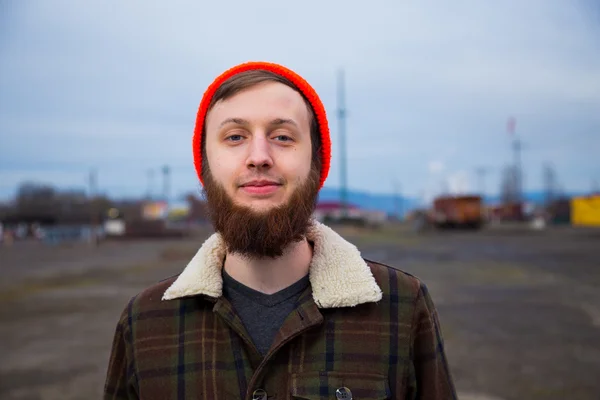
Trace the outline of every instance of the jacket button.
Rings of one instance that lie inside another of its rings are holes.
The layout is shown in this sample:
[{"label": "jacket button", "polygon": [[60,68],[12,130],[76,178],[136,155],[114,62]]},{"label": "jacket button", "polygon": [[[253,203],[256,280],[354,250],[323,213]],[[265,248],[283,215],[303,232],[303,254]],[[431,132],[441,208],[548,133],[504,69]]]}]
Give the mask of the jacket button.
[{"label": "jacket button", "polygon": [[258,389],[253,392],[252,400],[267,400],[267,393],[265,390],[261,389]]},{"label": "jacket button", "polygon": [[352,394],[351,390],[346,387],[341,387],[336,390],[336,398],[339,400],[352,400]]}]

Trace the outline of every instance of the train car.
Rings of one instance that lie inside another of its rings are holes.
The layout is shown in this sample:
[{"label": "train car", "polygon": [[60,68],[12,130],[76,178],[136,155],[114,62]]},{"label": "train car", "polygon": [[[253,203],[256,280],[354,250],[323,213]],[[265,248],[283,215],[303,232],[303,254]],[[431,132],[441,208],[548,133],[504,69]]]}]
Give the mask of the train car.
[{"label": "train car", "polygon": [[575,226],[600,227],[600,195],[587,196],[575,197],[571,199],[571,224]]},{"label": "train car", "polygon": [[484,220],[484,215],[483,202],[481,196],[473,195],[466,195],[462,196],[442,196],[434,199],[430,217],[435,227],[442,228],[467,228],[478,229],[482,227]]}]

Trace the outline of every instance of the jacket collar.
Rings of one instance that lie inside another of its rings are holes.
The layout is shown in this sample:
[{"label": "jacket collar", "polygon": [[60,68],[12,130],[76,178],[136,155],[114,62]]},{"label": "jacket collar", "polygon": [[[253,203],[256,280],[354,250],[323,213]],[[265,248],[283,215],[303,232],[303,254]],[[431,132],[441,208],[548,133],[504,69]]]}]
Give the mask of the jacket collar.
[{"label": "jacket collar", "polygon": [[[306,237],[314,243],[314,250],[309,272],[309,277],[312,288],[313,298],[317,306],[321,308],[349,307],[368,302],[375,302],[381,300],[382,293],[373,276],[370,268],[360,254],[358,249],[330,228],[318,222],[314,221]],[[170,300],[188,296],[201,295],[217,298],[222,297],[222,266],[226,253],[226,246],[220,234],[216,233],[207,239],[183,271],[163,295],[162,300]]]}]

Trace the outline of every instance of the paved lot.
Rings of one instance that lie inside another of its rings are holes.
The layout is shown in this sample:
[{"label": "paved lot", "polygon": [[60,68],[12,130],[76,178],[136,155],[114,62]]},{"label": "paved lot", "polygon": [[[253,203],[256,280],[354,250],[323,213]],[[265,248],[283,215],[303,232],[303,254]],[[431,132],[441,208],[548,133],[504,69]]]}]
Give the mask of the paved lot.
[{"label": "paved lot", "polygon": [[[357,244],[365,257],[390,264],[418,276],[428,285],[439,311],[449,359],[461,397],[466,400],[557,399],[600,399],[600,240],[600,232],[563,228],[534,233],[520,228],[502,228],[477,233],[463,232],[416,234],[400,229],[366,233],[343,229],[341,233]],[[10,248],[0,248],[0,342],[2,346],[0,369],[0,399],[83,399],[100,398],[113,333],[118,316],[129,297],[156,281],[179,272],[203,241],[202,236],[195,239],[106,243],[97,248],[81,245],[50,247],[34,243],[20,243]]]}]

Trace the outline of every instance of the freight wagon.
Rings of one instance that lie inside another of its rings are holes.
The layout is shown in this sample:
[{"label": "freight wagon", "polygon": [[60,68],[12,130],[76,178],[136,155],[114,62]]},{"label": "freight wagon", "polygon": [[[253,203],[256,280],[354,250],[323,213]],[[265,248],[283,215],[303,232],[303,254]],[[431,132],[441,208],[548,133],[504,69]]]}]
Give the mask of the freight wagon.
[{"label": "freight wagon", "polygon": [[575,197],[571,199],[571,221],[572,225],[579,226],[600,227],[600,195],[587,196]]},{"label": "freight wagon", "polygon": [[483,225],[484,217],[483,202],[481,196],[472,195],[470,196],[442,196],[434,199],[430,217],[431,222],[438,228],[466,228],[479,229]]}]

